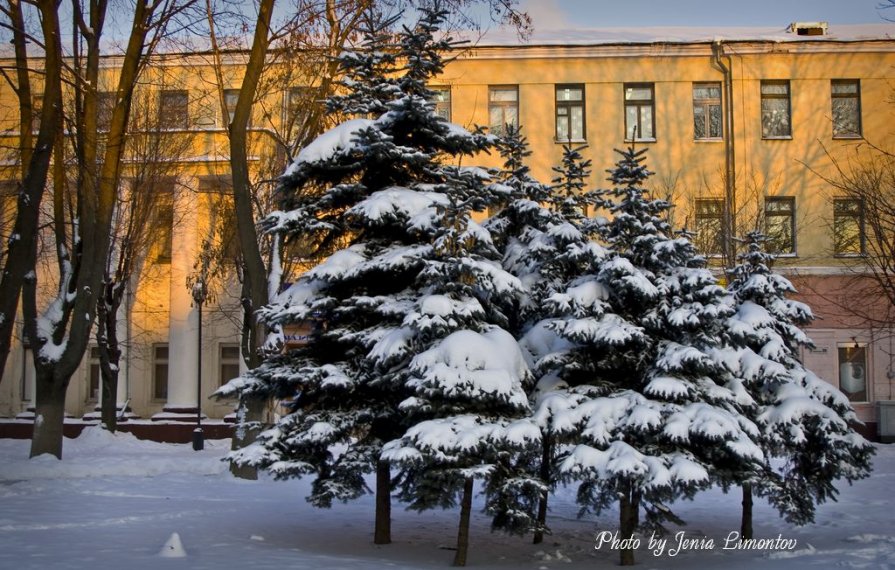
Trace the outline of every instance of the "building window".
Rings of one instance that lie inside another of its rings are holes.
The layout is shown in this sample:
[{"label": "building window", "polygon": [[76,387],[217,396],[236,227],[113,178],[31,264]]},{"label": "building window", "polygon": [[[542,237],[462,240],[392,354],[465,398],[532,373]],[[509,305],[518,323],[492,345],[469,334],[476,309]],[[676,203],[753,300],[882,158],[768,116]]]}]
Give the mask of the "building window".
[{"label": "building window", "polygon": [[655,140],[655,115],[654,84],[650,83],[642,84],[624,84],[625,112],[625,140],[630,141],[643,140],[648,141]]},{"label": "building window", "polygon": [[232,185],[228,177],[211,176],[199,178],[199,192],[207,196],[208,204],[208,218],[212,240],[222,261],[229,263],[237,263],[241,256],[241,249],[238,234],[236,215],[231,189]]},{"label": "building window", "polygon": [[433,101],[435,114],[440,117],[449,122],[451,121],[451,94],[450,87],[430,87],[433,94],[432,103]]},{"label": "building window", "polygon": [[315,117],[314,111],[319,104],[319,91],[315,88],[307,86],[295,86],[288,89],[285,96],[283,111],[283,126],[288,135],[288,140],[294,141],[307,135],[307,131],[313,127],[307,122]]},{"label": "building window", "polygon": [[838,347],[839,381],[840,390],[853,402],[868,402],[867,369],[867,358],[866,345],[855,342],[850,343],[840,343]]},{"label": "building window", "polygon": [[700,252],[706,255],[719,255],[723,252],[724,236],[723,230],[724,208],[724,200],[716,198],[702,198],[695,201],[695,245]]},{"label": "building window", "polygon": [[240,349],[238,344],[219,344],[219,384],[222,386],[234,378],[237,378],[240,374]]},{"label": "building window", "polygon": [[831,92],[833,127],[833,138],[860,138],[862,129],[861,124],[860,87],[859,80],[832,80],[831,85]]},{"label": "building window", "polygon": [[766,247],[769,252],[775,254],[795,254],[795,199],[791,197],[768,197],[765,201],[765,221]]},{"label": "building window", "polygon": [[864,217],[862,200],[857,199],[835,199],[833,204],[834,210],[833,236],[834,240],[834,254],[841,256],[857,256],[865,253]]},{"label": "building window", "polygon": [[584,104],[585,98],[585,89],[583,84],[576,85],[557,85],[555,91],[556,142],[584,141],[586,136]]},{"label": "building window", "polygon": [[694,139],[698,140],[717,139],[722,139],[722,120],[721,83],[694,83],[693,88]]},{"label": "building window", "polygon": [[159,126],[163,129],[183,129],[187,128],[189,123],[188,116],[188,92],[185,90],[162,90],[159,95]]},{"label": "building window", "polygon": [[32,112],[31,129],[34,134],[38,133],[40,125],[41,119],[43,99],[43,93],[32,95]]},{"label": "building window", "polygon": [[159,263],[170,263],[173,249],[174,217],[174,188],[172,184],[162,186],[156,189],[157,193],[153,206],[153,219],[154,227],[151,237],[154,241],[155,261]]},{"label": "building window", "polygon": [[[0,181],[0,243],[4,244],[8,244],[9,238],[13,232],[17,213],[18,183],[14,181]],[[0,247],[0,266],[3,266],[7,247]]]},{"label": "building window", "polygon": [[88,365],[88,392],[87,396],[88,400],[95,401],[99,399],[99,392],[101,375],[100,360],[100,350],[98,346],[92,346],[90,349]]},{"label": "building window", "polygon": [[490,129],[491,133],[500,136],[505,134],[506,125],[511,125],[515,127],[519,127],[519,107],[518,86],[491,86],[489,89],[489,111]]},{"label": "building window", "polygon": [[152,348],[153,352],[152,365],[153,398],[157,400],[166,400],[168,395],[168,370],[169,348],[167,344],[155,344]]},{"label": "building window", "polygon": [[[224,128],[227,128],[232,120],[234,115],[239,97],[240,91],[239,89],[225,89],[223,93],[226,110],[226,114]],[[251,119],[250,117],[249,123],[251,123]]]},{"label": "building window", "polygon": [[762,138],[792,138],[791,121],[790,86],[789,81],[761,81],[761,108]]},{"label": "building window", "polygon": [[99,92],[97,98],[97,127],[99,131],[108,131],[110,127],[116,99],[116,92]]}]

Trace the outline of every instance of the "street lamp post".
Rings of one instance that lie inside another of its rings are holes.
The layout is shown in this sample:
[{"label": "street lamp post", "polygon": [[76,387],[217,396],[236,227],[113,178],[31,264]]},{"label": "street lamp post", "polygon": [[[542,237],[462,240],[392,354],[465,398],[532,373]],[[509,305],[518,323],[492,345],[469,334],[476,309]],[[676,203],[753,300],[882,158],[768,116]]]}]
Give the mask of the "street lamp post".
[{"label": "street lamp post", "polygon": [[192,441],[194,450],[199,451],[204,449],[204,436],[201,424],[201,390],[202,368],[202,307],[207,298],[207,289],[204,279],[200,278],[192,285],[192,296],[198,310],[198,334],[197,357],[197,410],[196,427],[193,433],[193,437]]}]

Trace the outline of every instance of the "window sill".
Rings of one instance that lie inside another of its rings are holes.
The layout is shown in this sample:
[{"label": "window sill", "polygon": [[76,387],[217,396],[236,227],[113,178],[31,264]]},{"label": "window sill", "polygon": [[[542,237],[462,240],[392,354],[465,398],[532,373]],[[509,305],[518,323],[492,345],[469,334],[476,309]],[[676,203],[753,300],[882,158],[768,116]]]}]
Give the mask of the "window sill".
[{"label": "window sill", "polygon": [[717,143],[724,142],[724,138],[695,138],[694,141],[696,143]]},{"label": "window sill", "polygon": [[833,140],[863,140],[863,136],[861,134],[857,134],[855,135],[836,135],[832,136]]},{"label": "window sill", "polygon": [[657,138],[639,138],[637,139],[625,139],[624,142],[627,143],[653,143],[657,142]]},{"label": "window sill", "polygon": [[583,144],[587,142],[586,139],[554,139],[554,144]]},{"label": "window sill", "polygon": [[798,254],[794,252],[792,253],[781,253],[771,254],[778,258],[793,259],[798,258]]},{"label": "window sill", "polygon": [[867,257],[867,253],[837,253],[832,256],[836,259],[863,259]]},{"label": "window sill", "polygon": [[794,138],[790,135],[786,136],[774,136],[762,137],[762,140],[791,140]]}]

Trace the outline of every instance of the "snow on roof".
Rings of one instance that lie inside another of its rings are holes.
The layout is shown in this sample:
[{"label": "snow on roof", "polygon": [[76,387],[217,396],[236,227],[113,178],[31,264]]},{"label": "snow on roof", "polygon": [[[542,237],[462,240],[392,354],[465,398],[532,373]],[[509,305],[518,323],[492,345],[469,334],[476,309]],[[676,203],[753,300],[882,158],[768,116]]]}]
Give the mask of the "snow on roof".
[{"label": "snow on roof", "polygon": [[503,27],[488,31],[476,42],[474,37],[468,38],[477,47],[505,47],[565,45],[647,44],[652,43],[705,43],[717,41],[759,41],[782,42],[895,40],[895,23],[830,25],[825,36],[806,36],[788,32],[786,27],[689,27],[685,26],[542,29],[536,28],[527,41],[520,41],[514,30]]}]

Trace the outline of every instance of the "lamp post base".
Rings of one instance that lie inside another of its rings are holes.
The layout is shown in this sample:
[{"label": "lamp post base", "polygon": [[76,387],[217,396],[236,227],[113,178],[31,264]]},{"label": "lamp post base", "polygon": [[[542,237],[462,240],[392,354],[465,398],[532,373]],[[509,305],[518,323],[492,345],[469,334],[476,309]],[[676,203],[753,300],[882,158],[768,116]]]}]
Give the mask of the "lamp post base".
[{"label": "lamp post base", "polygon": [[192,434],[192,443],[194,451],[200,451],[204,449],[204,435],[203,431],[201,427],[197,427]]}]

